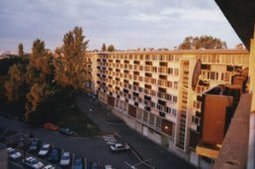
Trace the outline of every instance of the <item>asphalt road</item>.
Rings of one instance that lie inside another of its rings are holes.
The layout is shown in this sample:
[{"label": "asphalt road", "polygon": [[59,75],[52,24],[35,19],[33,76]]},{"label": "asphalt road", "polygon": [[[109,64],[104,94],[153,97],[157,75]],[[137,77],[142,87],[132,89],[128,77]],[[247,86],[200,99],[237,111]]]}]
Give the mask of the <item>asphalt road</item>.
[{"label": "asphalt road", "polygon": [[50,131],[40,128],[32,128],[29,126],[20,122],[16,121],[12,119],[7,119],[3,117],[0,117],[0,128],[7,128],[13,130],[17,130],[29,133],[33,133],[33,135],[41,141],[45,143],[49,143],[66,151],[69,151],[77,156],[87,158],[88,162],[100,162],[102,165],[107,164],[112,164],[116,168],[120,169],[127,168],[125,162],[133,163],[137,163],[138,159],[135,156],[131,151],[119,153],[112,153],[109,148],[109,145],[107,145],[101,136],[95,137],[86,138],[80,137],[72,137],[66,136],[58,132],[54,132]]},{"label": "asphalt road", "polygon": [[107,133],[108,132],[117,132],[123,137],[139,152],[143,155],[144,159],[149,159],[151,164],[155,166],[158,169],[195,169],[195,167],[184,160],[178,157],[164,148],[158,145],[129,127],[120,120],[115,117],[103,106],[97,101],[92,101],[89,97],[85,96],[77,99],[77,104],[83,111],[85,113],[98,125],[100,129]]},{"label": "asphalt road", "polygon": [[[100,103],[91,101],[90,97],[81,97],[77,99],[77,104],[94,122],[103,132],[108,133],[117,133],[123,138],[128,141],[131,146],[141,155],[142,155],[143,159],[149,160],[149,166],[155,166],[156,169],[191,169],[196,168],[184,160],[171,153],[164,148],[156,144],[147,138],[138,133],[129,127],[120,120],[114,116],[103,106]],[[112,164],[115,168],[122,169],[128,169],[126,162],[130,164],[136,164],[140,162],[137,157],[137,153],[132,152],[114,153],[109,151],[109,147],[104,141],[101,136],[88,138],[80,137],[71,137],[63,135],[57,132],[53,132],[40,128],[31,128],[30,126],[12,119],[8,119],[0,116],[0,128],[10,129],[24,131],[31,133],[45,143],[49,143],[67,151],[73,152],[77,156],[81,156],[86,158],[90,161],[97,162],[98,160],[102,164]],[[140,169],[146,169],[153,168],[143,165],[138,165],[137,168]]]}]

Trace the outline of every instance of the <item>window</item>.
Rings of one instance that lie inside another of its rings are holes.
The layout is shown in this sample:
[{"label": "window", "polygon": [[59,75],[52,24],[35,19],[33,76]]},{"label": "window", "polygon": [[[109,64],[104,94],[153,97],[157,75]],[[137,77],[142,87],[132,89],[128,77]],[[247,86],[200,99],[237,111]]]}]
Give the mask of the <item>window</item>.
[{"label": "window", "polygon": [[144,111],[143,114],[143,122],[147,123],[148,119],[148,112]]},{"label": "window", "polygon": [[172,95],[168,94],[166,94],[166,99],[170,101],[172,101]]},{"label": "window", "polygon": [[153,126],[155,125],[155,115],[154,115],[150,113],[149,124]]},{"label": "window", "polygon": [[174,88],[177,89],[178,89],[178,82],[174,82]]},{"label": "window", "polygon": [[142,120],[142,114],[143,110],[139,109],[138,108],[137,114],[137,118],[138,120]]},{"label": "window", "polygon": [[172,109],[172,115],[175,116],[176,116],[176,109]]},{"label": "window", "polygon": [[156,127],[160,129],[161,129],[161,125],[162,119],[160,117],[156,117]]},{"label": "window", "polygon": [[176,68],[174,71],[174,75],[178,76],[179,72],[180,71]]},{"label": "window", "polygon": [[169,107],[167,107],[167,113],[171,114],[172,113],[172,109]]},{"label": "window", "polygon": [[210,80],[211,78],[211,80],[215,80],[215,72],[211,72]]},{"label": "window", "polygon": [[167,87],[172,88],[172,82],[171,81],[167,81]]},{"label": "window", "polygon": [[230,80],[230,76],[229,73],[225,73],[225,81],[229,82],[228,81]]},{"label": "window", "polygon": [[221,73],[221,79],[223,82],[224,78],[224,73]]},{"label": "window", "polygon": [[173,73],[173,68],[168,68],[168,74],[172,75]]},{"label": "window", "polygon": [[177,102],[177,96],[173,96],[173,102]]}]

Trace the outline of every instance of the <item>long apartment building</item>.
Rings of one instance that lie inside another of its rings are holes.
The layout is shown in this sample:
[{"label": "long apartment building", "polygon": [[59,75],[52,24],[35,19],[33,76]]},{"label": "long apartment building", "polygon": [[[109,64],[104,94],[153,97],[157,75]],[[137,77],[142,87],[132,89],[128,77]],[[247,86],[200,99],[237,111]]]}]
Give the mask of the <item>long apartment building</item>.
[{"label": "long apartment building", "polygon": [[112,108],[113,113],[120,117],[131,127],[138,132],[166,148],[196,165],[199,158],[195,151],[196,146],[199,142],[203,125],[201,109],[202,101],[202,94],[212,88],[220,84],[230,84],[234,75],[240,74],[240,71],[247,69],[249,62],[247,50],[174,50],[172,51],[131,51],[117,52],[89,53],[87,58],[91,64],[90,69],[92,70],[93,92],[98,95],[99,100]]}]

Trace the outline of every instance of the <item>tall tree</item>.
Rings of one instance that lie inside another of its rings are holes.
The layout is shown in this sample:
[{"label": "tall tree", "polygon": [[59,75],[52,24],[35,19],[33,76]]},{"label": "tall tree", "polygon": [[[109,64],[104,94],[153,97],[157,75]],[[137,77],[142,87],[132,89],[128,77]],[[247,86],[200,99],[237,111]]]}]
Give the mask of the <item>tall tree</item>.
[{"label": "tall tree", "polygon": [[21,42],[18,46],[18,52],[19,56],[24,56],[23,45]]},{"label": "tall tree", "polygon": [[31,121],[32,117],[40,116],[42,112],[40,112],[40,106],[47,100],[49,96],[54,94],[54,91],[50,89],[49,85],[45,84],[46,83],[42,84],[35,83],[31,88],[29,92],[26,96],[27,99],[26,106],[25,120],[27,121]]},{"label": "tall tree", "polygon": [[69,87],[76,89],[84,88],[85,86],[85,82],[89,80],[89,79],[86,75],[84,63],[84,57],[87,49],[88,43],[88,41],[83,34],[83,31],[81,27],[76,27],[71,31],[70,31],[64,35],[63,43],[64,43],[61,49],[61,54],[58,54],[59,58],[58,56],[54,61],[55,69],[55,79],[59,84],[64,86]]},{"label": "tall tree", "polygon": [[14,64],[9,70],[8,73],[9,79],[5,81],[4,86],[6,94],[6,97],[9,103],[10,102],[17,101],[21,98],[25,91],[24,90],[24,82],[25,78],[24,75],[24,71],[21,65]]},{"label": "tall tree", "polygon": [[28,73],[27,71],[28,82],[32,83],[50,83],[53,79],[53,57],[50,51],[45,49],[45,45],[44,41],[40,40],[41,39],[36,39],[33,43],[32,52],[30,57],[29,60]]},{"label": "tall tree", "polygon": [[183,50],[198,49],[227,49],[227,47],[226,42],[222,41],[218,38],[213,38],[215,37],[204,35],[206,36],[194,37],[190,36],[185,38],[183,42],[180,44],[178,48]]},{"label": "tall tree", "polygon": [[104,53],[106,51],[106,47],[105,43],[103,43],[101,51],[102,50]]},{"label": "tall tree", "polygon": [[116,51],[115,50],[115,49],[113,45],[112,44],[108,46],[107,50],[110,52]]}]

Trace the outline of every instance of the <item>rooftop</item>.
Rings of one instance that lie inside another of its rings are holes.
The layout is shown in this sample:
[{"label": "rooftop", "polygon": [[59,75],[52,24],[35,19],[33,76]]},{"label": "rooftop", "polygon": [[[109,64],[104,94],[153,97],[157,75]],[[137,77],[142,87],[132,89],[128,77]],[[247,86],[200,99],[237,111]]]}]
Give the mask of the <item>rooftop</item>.
[{"label": "rooftop", "polygon": [[88,54],[96,54],[94,53],[103,54],[249,54],[249,52],[247,50],[243,49],[208,49],[206,50],[167,50],[169,51],[165,50],[164,51],[160,50],[146,51],[139,50],[122,51],[106,52],[88,52]]}]

